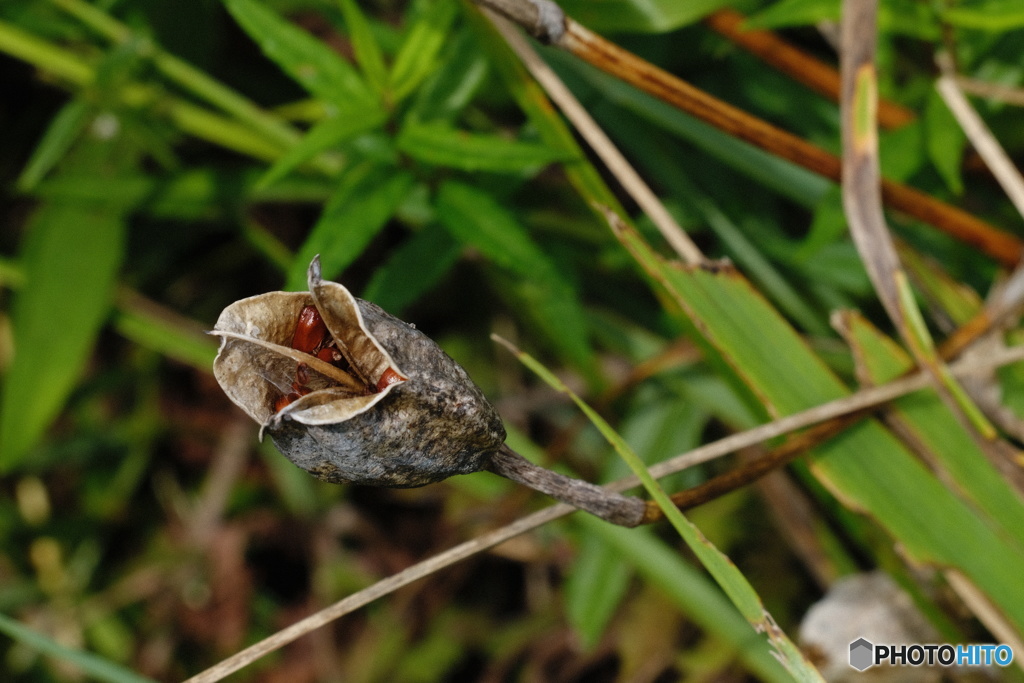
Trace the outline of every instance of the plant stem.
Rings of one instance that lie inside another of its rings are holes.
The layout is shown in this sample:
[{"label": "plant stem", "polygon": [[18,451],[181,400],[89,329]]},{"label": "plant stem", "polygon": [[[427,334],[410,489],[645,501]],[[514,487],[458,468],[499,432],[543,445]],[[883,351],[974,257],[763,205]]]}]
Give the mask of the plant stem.
[{"label": "plant stem", "polygon": [[532,488],[614,524],[626,527],[635,527],[644,521],[647,506],[641,499],[622,495],[584,481],[568,477],[538,466],[527,460],[504,443],[500,450],[492,456],[486,469],[494,473]]}]

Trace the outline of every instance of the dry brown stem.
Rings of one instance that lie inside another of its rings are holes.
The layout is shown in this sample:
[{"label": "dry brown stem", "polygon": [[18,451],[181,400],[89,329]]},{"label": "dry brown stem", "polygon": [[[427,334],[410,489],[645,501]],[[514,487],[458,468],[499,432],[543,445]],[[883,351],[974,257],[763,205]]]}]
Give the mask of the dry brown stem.
[{"label": "dry brown stem", "polygon": [[[743,48],[763,61],[813,90],[835,102],[839,102],[840,88],[840,75],[836,68],[819,60],[808,53],[790,44],[771,31],[756,29],[746,29],[743,25],[745,18],[741,13],[731,9],[721,9],[708,16],[705,21],[708,26],[733,43]],[[914,112],[894,102],[880,99],[878,113],[878,124],[885,128],[892,129],[908,124],[917,118]]]}]

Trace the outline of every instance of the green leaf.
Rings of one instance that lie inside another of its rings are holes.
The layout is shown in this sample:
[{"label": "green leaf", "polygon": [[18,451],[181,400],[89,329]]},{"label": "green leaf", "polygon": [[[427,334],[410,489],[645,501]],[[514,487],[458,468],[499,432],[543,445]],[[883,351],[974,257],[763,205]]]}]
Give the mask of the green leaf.
[{"label": "green leaf", "polygon": [[354,108],[376,102],[370,90],[350,63],[344,60],[328,47],[309,34],[293,25],[256,0],[224,0],[226,7],[239,24],[261,48],[264,54],[309,92],[339,107]]},{"label": "green leaf", "polygon": [[120,334],[140,345],[193,367],[204,372],[210,372],[217,352],[217,345],[212,338],[197,331],[190,331],[192,321],[177,321],[169,320],[161,313],[146,310],[145,306],[135,306],[128,308],[122,307],[114,317],[114,326]]},{"label": "green leaf", "polygon": [[254,190],[258,191],[268,187],[314,156],[341,144],[381,125],[387,120],[387,113],[378,107],[367,107],[359,111],[346,111],[334,117],[328,118],[312,127],[301,140],[276,161],[256,183]]},{"label": "green leaf", "polygon": [[925,148],[924,139],[926,134],[925,125],[918,120],[893,130],[881,131],[879,136],[880,166],[882,176],[891,180],[904,181],[910,178],[925,162]]},{"label": "green leaf", "polygon": [[[895,400],[889,414],[901,420],[903,429],[911,435],[920,453],[926,453],[928,462],[938,464],[947,474],[946,480],[957,493],[985,515],[990,526],[1024,550],[1024,503],[1003,477],[993,466],[972,437],[950,411],[931,390],[914,394]],[[846,338],[861,361],[860,366],[872,384],[881,384],[895,379],[914,368],[914,362],[894,341],[883,335],[860,315],[850,314],[846,316]]]},{"label": "green leaf", "polygon": [[835,185],[822,199],[814,210],[814,217],[809,231],[795,256],[795,260],[803,262],[815,256],[824,248],[844,238],[847,234],[847,226],[841,198],[841,189]]},{"label": "green leaf", "polygon": [[584,647],[593,648],[606,631],[608,623],[626,594],[632,572],[628,564],[622,561],[621,551],[604,542],[594,533],[583,534],[565,586],[566,611],[571,623],[581,637]]},{"label": "green leaf", "polygon": [[450,121],[467,106],[484,82],[488,72],[488,61],[480,51],[471,33],[464,31],[456,33],[453,45],[445,55],[445,68],[436,70],[416,92],[415,101],[409,113],[410,117],[418,121],[427,122],[441,119]]},{"label": "green leaf", "polygon": [[599,32],[610,32],[665,33],[696,22],[715,10],[733,4],[732,0],[690,0],[684,3],[677,0],[562,0],[559,4],[567,14],[592,30]]},{"label": "green leaf", "polygon": [[995,32],[1007,31],[1024,27],[1024,11],[1019,0],[987,0],[986,2],[974,3],[969,6],[964,5],[950,7],[942,11],[942,18],[947,22],[956,26]]},{"label": "green leaf", "polygon": [[545,335],[551,345],[580,368],[591,369],[594,361],[588,343],[586,318],[574,291],[549,258],[535,243],[513,216],[482,191],[467,185],[451,181],[443,184],[438,192],[437,205],[439,219],[459,242],[476,249],[495,265],[515,277],[517,294],[524,300],[524,310]]},{"label": "green leaf", "polygon": [[925,299],[935,306],[957,326],[965,325],[972,317],[980,312],[984,304],[977,292],[967,284],[958,281],[945,272],[939,263],[922,254],[907,244],[897,241],[896,246],[902,264]]},{"label": "green leaf", "polygon": [[[1018,630],[1024,628],[1024,594],[1015,588],[1024,569],[1024,553],[1016,545],[1007,542],[971,508],[940,483],[896,437],[874,420],[866,420],[816,448],[809,463],[812,473],[850,508],[868,513],[901,543],[905,553],[916,561],[957,568],[981,588]],[[775,415],[787,415],[845,395],[848,391],[796,333],[739,274],[731,270],[682,269],[663,263],[632,231],[619,231],[620,238],[638,261],[690,317],[702,333]]]},{"label": "green leaf", "polygon": [[[771,643],[794,678],[800,681],[822,681],[820,675],[767,613],[759,596],[746,578],[727,556],[716,548],[702,533],[671,501],[668,495],[647,469],[643,462],[614,429],[594,410],[552,373],[528,354],[516,351],[517,358],[554,389],[569,396],[576,405],[629,466],[651,497],[655,500],[669,522],[716,581],[745,619],[756,629],[767,633]],[[767,642],[763,646],[768,653]]]},{"label": "green leaf", "polygon": [[604,523],[587,515],[578,515],[572,520],[584,527],[623,563],[631,565],[646,579],[658,587],[677,608],[707,633],[715,635],[732,648],[743,665],[760,680],[775,683],[791,683],[792,677],[783,668],[765,645],[765,637],[755,632],[723,595],[703,574],[681,559],[677,553],[647,529],[627,529]]},{"label": "green leaf", "polygon": [[287,280],[286,289],[300,292],[307,288],[306,272],[313,257],[319,253],[325,279],[333,279],[362,253],[367,244],[384,226],[393,215],[412,185],[412,175],[389,168],[370,166],[348,174],[342,185],[327,204],[319,220],[297,253]]},{"label": "green leaf", "polygon": [[772,29],[812,24],[828,20],[837,22],[840,18],[840,5],[839,0],[781,0],[770,5],[766,8],[749,16],[744,24],[751,29]]},{"label": "green leaf", "polygon": [[393,314],[398,315],[440,280],[458,260],[462,246],[454,240],[448,232],[439,225],[431,223],[422,229],[405,242],[391,256],[386,264],[376,270],[362,296],[367,300],[372,301]]},{"label": "green leaf", "polygon": [[925,116],[925,140],[930,160],[945,182],[950,191],[957,195],[963,194],[963,185],[961,174],[961,166],[966,140],[966,136],[959,124],[937,91],[933,90],[929,95]]},{"label": "green leaf", "polygon": [[557,51],[550,54],[550,61],[557,68],[571,69],[571,73],[581,75],[599,94],[601,104],[595,106],[594,115],[600,122],[615,121],[615,125],[605,125],[610,130],[622,130],[635,136],[642,136],[644,127],[632,121],[626,126],[621,110],[629,111],[644,122],[662,129],[666,132],[699,148],[762,185],[804,206],[811,207],[819,201],[833,184],[820,176],[735,138],[661,101],[591,67]]},{"label": "green leaf", "polygon": [[429,7],[410,29],[395,58],[389,78],[390,91],[394,101],[399,101],[411,92],[438,67],[437,57],[449,35],[449,30],[456,14],[457,6],[452,0],[433,0]]},{"label": "green leaf", "polygon": [[[606,206],[619,211],[621,206],[617,198],[604,181],[601,174],[587,158],[577,142],[572,131],[558,113],[540,86],[529,73],[490,21],[479,12],[467,12],[467,18],[476,38],[478,49],[489,56],[505,87],[526,115],[544,143],[571,156],[574,160],[565,162],[565,171],[570,181],[591,207],[595,215],[601,215],[598,206]],[[556,56],[557,50],[546,56]]]},{"label": "green leaf", "polygon": [[498,136],[460,131],[442,123],[422,124],[407,120],[399,134],[396,143],[399,149],[420,162],[467,171],[486,171],[502,173],[522,173],[531,174],[551,163],[572,158],[565,153],[542,144],[521,142]]},{"label": "green leaf", "polygon": [[339,0],[339,2],[352,43],[355,56],[370,87],[379,95],[383,92],[387,77],[387,71],[380,48],[374,36],[367,19],[354,0]]},{"label": "green leaf", "polygon": [[84,206],[68,203],[49,203],[40,208],[33,218],[23,245],[21,261],[26,279],[14,303],[12,317],[15,351],[14,360],[6,375],[0,412],[0,470],[8,470],[18,465],[43,435],[47,427],[60,410],[84,369],[100,328],[110,311],[115,280],[122,258],[125,224],[119,208],[107,206]]},{"label": "green leaf", "polygon": [[36,146],[29,160],[17,181],[17,188],[23,192],[31,191],[39,182],[65,155],[88,123],[91,107],[84,99],[74,99],[64,106],[52,120],[42,138]]},{"label": "green leaf", "polygon": [[92,679],[112,683],[153,683],[152,679],[141,676],[115,663],[84,651],[74,649],[61,644],[49,637],[30,628],[6,615],[0,614],[0,631],[12,639],[47,655],[71,664]]}]

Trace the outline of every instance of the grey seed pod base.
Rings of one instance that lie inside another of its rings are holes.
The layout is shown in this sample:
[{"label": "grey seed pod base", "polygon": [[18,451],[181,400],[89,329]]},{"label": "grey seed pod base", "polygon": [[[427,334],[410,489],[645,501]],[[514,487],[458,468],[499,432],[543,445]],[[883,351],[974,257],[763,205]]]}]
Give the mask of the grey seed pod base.
[{"label": "grey seed pod base", "polygon": [[[212,333],[223,339],[214,366],[215,377],[230,399],[250,415],[290,461],[323,481],[403,488],[420,486],[486,469],[532,487],[622,526],[634,526],[644,519],[645,502],[622,496],[535,466],[504,445],[506,434],[499,415],[465,371],[426,335],[371,303],[357,299],[341,284],[322,281],[318,257],[309,268],[309,292],[273,292],[237,301],[223,311]],[[334,363],[321,360],[313,351],[292,349],[301,313],[314,305],[330,335],[323,337]]]},{"label": "grey seed pod base", "polygon": [[490,454],[500,448],[506,436],[500,417],[462,368],[425,335],[369,302],[357,300],[366,328],[388,352],[409,379],[391,388],[390,394],[372,409],[340,423],[309,426],[286,420],[268,432],[275,444],[292,462],[325,481],[395,487],[414,487],[436,482],[457,474],[466,474],[483,469]]}]

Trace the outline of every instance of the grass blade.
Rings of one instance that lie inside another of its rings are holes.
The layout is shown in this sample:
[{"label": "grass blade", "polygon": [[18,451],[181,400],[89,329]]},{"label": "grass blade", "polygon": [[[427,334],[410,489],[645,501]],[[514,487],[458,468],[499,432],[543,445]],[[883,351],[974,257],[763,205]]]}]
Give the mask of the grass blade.
[{"label": "grass blade", "polygon": [[546,368],[530,356],[503,342],[514,352],[521,362],[554,389],[569,396],[624,460],[662,510],[673,527],[719,584],[742,615],[757,631],[766,633],[787,668],[798,681],[821,681],[820,675],[768,614],[755,590],[735,565],[710,542],[703,535],[670,500],[668,495],[652,476],[640,458],[605,420]]},{"label": "grass blade", "polygon": [[77,666],[81,672],[93,679],[110,683],[153,683],[152,679],[141,676],[115,663],[90,653],[65,646],[5,615],[0,614],[0,631],[12,639],[22,643],[42,653]]},{"label": "grass blade", "polygon": [[16,354],[4,381],[2,408],[0,412],[0,470],[8,470],[18,465],[43,434],[66,400],[82,372],[100,329],[110,310],[115,279],[122,257],[125,224],[119,208],[107,206],[83,206],[66,203],[50,203],[43,206],[34,217],[23,246],[22,259],[25,281],[14,304],[12,316]]},{"label": "grass blade", "polygon": [[372,106],[358,112],[346,112],[320,122],[310,129],[305,136],[270,167],[254,186],[254,191],[263,190],[283,178],[300,165],[319,154],[359,135],[374,129],[386,122],[387,114],[382,110]]},{"label": "grass blade", "polygon": [[315,255],[320,254],[324,278],[333,278],[360,255],[366,246],[391,218],[412,185],[412,176],[386,167],[367,167],[349,174],[348,180],[328,203],[314,228],[295,256],[287,281],[286,289],[303,292],[307,287],[306,272],[309,262]]},{"label": "grass blade", "polygon": [[760,680],[776,683],[790,683],[793,679],[765,646],[764,637],[758,633],[736,612],[735,608],[705,576],[681,559],[677,553],[648,531],[640,529],[627,530],[581,515],[573,521],[582,525],[620,560],[631,564],[640,574],[660,588],[675,605],[705,631],[720,638],[734,648],[738,659]]},{"label": "grass blade", "polygon": [[[1016,587],[1024,567],[1024,553],[1003,538],[923,467],[899,440],[875,421],[867,420],[816,449],[809,463],[812,473],[850,508],[868,513],[901,543],[907,555],[917,561],[958,568],[993,600],[1018,630],[1024,630],[1024,595]],[[839,397],[849,392],[776,311],[738,274],[727,268],[711,271],[676,268],[660,260],[634,232],[617,228],[617,234],[640,263],[697,325],[703,335],[774,415],[790,414]],[[993,556],[1001,558],[997,564],[990,561]]]},{"label": "grass blade", "polygon": [[541,144],[510,140],[501,136],[466,132],[442,123],[434,124],[421,124],[407,120],[395,142],[399,149],[415,159],[425,163],[473,172],[478,171],[532,175],[551,162],[568,160],[572,158],[564,152]]},{"label": "grass blade", "polygon": [[367,104],[375,102],[371,92],[351,64],[340,57],[324,44],[255,0],[225,0],[226,7],[239,24],[261,48],[266,55],[310,93],[334,104],[357,108],[362,103]]},{"label": "grass blade", "polygon": [[393,99],[399,101],[409,94],[429,75],[438,67],[437,57],[446,40],[457,9],[455,3],[450,0],[435,0],[432,4],[410,29],[395,58],[389,78],[390,92]]},{"label": "grass blade", "polygon": [[590,373],[594,362],[588,339],[586,318],[573,289],[554,264],[512,215],[481,190],[465,184],[450,181],[443,184],[438,192],[437,205],[439,219],[457,240],[478,250],[496,265],[516,278],[517,292],[526,302],[526,310],[552,346],[578,367]]},{"label": "grass blade", "polygon": [[365,15],[354,0],[339,0],[340,5],[351,40],[356,58],[369,85],[378,95],[382,94],[386,83],[387,73],[380,47],[375,38]]}]

